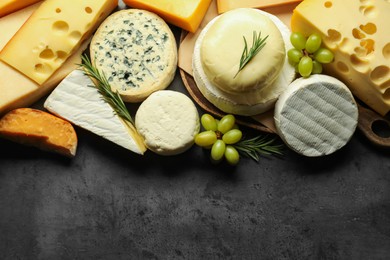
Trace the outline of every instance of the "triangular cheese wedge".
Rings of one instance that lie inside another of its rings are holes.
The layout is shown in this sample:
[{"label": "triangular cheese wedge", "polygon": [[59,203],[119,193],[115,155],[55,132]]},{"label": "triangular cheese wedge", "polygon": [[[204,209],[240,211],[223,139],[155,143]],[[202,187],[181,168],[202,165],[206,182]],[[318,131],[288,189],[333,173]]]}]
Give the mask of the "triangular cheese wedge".
[{"label": "triangular cheese wedge", "polygon": [[132,125],[124,122],[114,111],[112,107],[105,101],[89,77],[79,70],[76,70],[71,73],[57,86],[44,103],[44,107],[52,113],[61,117],[71,122],[76,125],[100,136],[138,154],[143,154],[146,150],[143,140]]}]

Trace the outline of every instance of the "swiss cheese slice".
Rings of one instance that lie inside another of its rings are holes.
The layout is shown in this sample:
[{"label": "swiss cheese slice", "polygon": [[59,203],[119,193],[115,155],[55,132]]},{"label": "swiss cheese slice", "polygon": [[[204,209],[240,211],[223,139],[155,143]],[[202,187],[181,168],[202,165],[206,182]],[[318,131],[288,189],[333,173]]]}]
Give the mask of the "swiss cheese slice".
[{"label": "swiss cheese slice", "polygon": [[169,27],[164,20],[155,14],[148,11],[136,9],[127,9],[116,12],[108,17],[101,25],[93,37],[90,47],[90,53],[92,62],[99,70],[103,72],[114,91],[118,91],[125,102],[141,102],[148,96],[155,91],[167,88],[174,78],[177,66],[177,49],[175,37]]},{"label": "swiss cheese slice", "polygon": [[[286,58],[283,64],[279,75],[272,84],[269,85],[258,90],[239,93],[236,94],[227,92],[222,90],[213,84],[204,71],[201,58],[201,44],[205,34],[208,30],[218,18],[218,16],[209,22],[200,34],[195,44],[192,62],[193,75],[197,86],[204,97],[211,103],[223,112],[246,116],[251,116],[260,114],[272,108],[279,96],[295,78],[295,71]],[[288,27],[275,16],[260,10],[255,10],[270,18],[275,24],[281,32],[285,45],[284,47],[286,51],[292,47],[289,38],[291,33]]]},{"label": "swiss cheese slice", "polygon": [[150,95],[140,106],[136,114],[135,123],[137,129],[144,139],[147,147],[154,152],[161,155],[176,155],[184,152],[190,148],[194,143],[195,134],[199,133],[200,127],[199,117],[197,109],[191,99],[184,94],[176,91],[168,90],[160,90]]},{"label": "swiss cheese slice", "polygon": [[100,23],[118,5],[118,0],[69,0],[65,1],[59,0],[45,0],[7,44],[0,53],[0,59],[37,83],[42,84],[48,80],[63,64],[89,37]]},{"label": "swiss cheese slice", "polygon": [[[28,107],[42,97],[47,94],[69,73],[76,68],[81,61],[80,55],[88,45],[89,41],[86,41],[53,75],[43,84],[41,86],[0,60],[0,77],[1,81],[0,88],[0,115],[1,115],[13,109],[23,107]],[[0,32],[2,33],[2,37],[0,37],[0,48],[1,50],[23,24],[38,7],[40,3],[28,7],[4,17],[0,19]]]},{"label": "swiss cheese slice", "polygon": [[330,76],[317,74],[306,78],[300,78],[291,83],[287,89],[279,98],[275,106],[274,118],[277,131],[279,135],[290,148],[296,152],[305,156],[312,157],[325,156],[333,153],[345,146],[354,134],[357,125],[358,117],[358,110],[357,105],[352,94],[345,84],[337,79]]},{"label": "swiss cheese slice", "polygon": [[115,113],[113,109],[103,98],[89,77],[79,70],[75,70],[61,82],[49,96],[44,103],[44,107],[52,113],[65,119],[80,127],[85,129],[138,154],[143,154],[146,150],[145,146],[142,139],[132,125],[124,121]]},{"label": "swiss cheese slice", "polygon": [[308,35],[314,33],[320,34],[326,47],[333,51],[335,57],[333,62],[324,66],[324,71],[344,82],[351,90],[354,95],[380,114],[384,115],[390,111],[390,43],[389,32],[390,2],[385,0],[371,1],[365,1],[347,0],[339,1],[305,0],[295,8],[291,21],[291,27],[293,31],[298,31]]},{"label": "swiss cheese slice", "polygon": [[0,119],[0,136],[10,140],[16,142],[26,145],[33,146],[45,150],[58,153],[68,157],[72,157],[75,156],[78,142],[76,133],[72,125],[68,122],[51,114],[40,110],[28,108],[19,108],[9,112],[5,116]]},{"label": "swiss cheese slice", "polygon": [[195,32],[199,26],[211,2],[211,0],[145,0],[123,0],[124,3],[130,7],[148,10],[157,14],[169,23],[179,27],[190,32]]},{"label": "swiss cheese slice", "polygon": [[7,15],[11,13],[19,10],[33,4],[42,1],[40,0],[3,0],[1,1],[0,2],[0,17]]}]

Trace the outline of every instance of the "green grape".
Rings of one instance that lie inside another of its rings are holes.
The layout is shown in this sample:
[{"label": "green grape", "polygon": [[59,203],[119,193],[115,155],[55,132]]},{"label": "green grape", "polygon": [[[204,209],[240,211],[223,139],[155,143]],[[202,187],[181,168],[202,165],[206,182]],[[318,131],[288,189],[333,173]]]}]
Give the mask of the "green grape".
[{"label": "green grape", "polygon": [[225,149],[225,153],[224,154],[227,162],[231,165],[236,165],[239,161],[240,157],[238,152],[233,146],[229,145],[227,145]]},{"label": "green grape", "polygon": [[217,129],[217,123],[215,119],[212,115],[208,114],[203,114],[201,118],[201,123],[202,125],[205,130],[209,130],[216,131]]},{"label": "green grape", "polygon": [[295,49],[300,50],[301,50],[305,49],[306,39],[302,33],[298,32],[293,32],[290,36],[290,41],[292,45],[293,45]]},{"label": "green grape", "polygon": [[207,147],[213,145],[217,140],[217,136],[215,132],[216,131],[209,130],[197,134],[194,141],[196,145],[203,147]]},{"label": "green grape", "polygon": [[313,63],[312,75],[313,74],[321,74],[322,72],[322,68],[323,70],[322,64],[319,62],[314,60]]},{"label": "green grape", "polygon": [[298,68],[299,72],[302,77],[308,77],[312,73],[313,67],[313,63],[311,58],[307,56],[304,56],[299,63]]},{"label": "green grape", "polygon": [[226,144],[221,140],[217,140],[213,145],[211,149],[211,156],[212,160],[216,161],[220,161],[223,157],[225,152],[226,146]]},{"label": "green grape", "polygon": [[315,52],[314,55],[314,59],[319,62],[324,64],[332,62],[334,58],[334,54],[329,50],[325,48],[321,48]]},{"label": "green grape", "polygon": [[224,134],[230,130],[232,129],[235,124],[235,118],[232,114],[228,114],[221,118],[221,119],[218,124],[218,128],[217,126],[218,131]]},{"label": "green grape", "polygon": [[240,130],[236,129],[232,129],[225,133],[222,137],[222,139],[225,143],[226,144],[234,144],[240,141],[242,137],[242,132]]},{"label": "green grape", "polygon": [[322,43],[322,40],[320,35],[315,33],[313,34],[311,34],[308,38],[305,45],[305,50],[309,53],[313,53],[317,51],[320,47]]},{"label": "green grape", "polygon": [[300,51],[294,48],[290,49],[287,53],[287,54],[289,61],[293,64],[299,63],[300,59],[304,56],[303,55],[302,51]]}]

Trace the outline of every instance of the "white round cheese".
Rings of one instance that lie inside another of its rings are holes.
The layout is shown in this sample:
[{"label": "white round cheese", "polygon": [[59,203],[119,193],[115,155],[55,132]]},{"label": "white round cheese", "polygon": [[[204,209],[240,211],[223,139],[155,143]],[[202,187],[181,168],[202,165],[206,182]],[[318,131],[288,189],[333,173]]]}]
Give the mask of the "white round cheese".
[{"label": "white round cheese", "polygon": [[144,138],[145,144],[151,151],[161,155],[174,155],[182,153],[188,149],[193,145],[195,136],[200,131],[200,125],[198,112],[192,100],[184,94],[176,91],[166,90],[160,90],[150,95],[140,106],[136,113],[135,120],[135,125],[140,135]]},{"label": "white round cheese", "polygon": [[300,154],[310,157],[315,157],[328,155],[333,153],[343,147],[350,140],[354,133],[358,122],[358,110],[357,105],[352,94],[345,84],[335,78],[325,75],[313,75],[307,78],[300,78],[294,81],[279,98],[275,106],[274,118],[277,131],[279,135],[290,148]]},{"label": "white round cheese", "polygon": [[[250,91],[234,94],[223,91],[212,83],[203,69],[201,57],[201,46],[204,36],[208,30],[218,18],[217,17],[210,21],[200,34],[195,44],[192,63],[193,75],[197,86],[204,97],[219,109],[226,113],[228,113],[245,116],[251,116],[262,113],[272,108],[279,96],[295,78],[295,71],[294,67],[290,65],[287,58],[285,59],[280,73],[273,83],[263,88],[254,91]],[[291,33],[287,26],[275,16],[260,10],[255,10],[268,17],[272,20],[281,32],[285,45],[285,50],[292,48],[289,38]]]},{"label": "white round cheese", "polygon": [[164,20],[155,14],[144,10],[132,9],[127,9],[116,12],[111,15],[102,23],[93,37],[90,47],[91,59],[96,68],[104,73],[113,90],[119,92],[125,102],[138,102],[142,101],[153,92],[168,87],[174,78],[177,66],[177,49],[175,37],[169,27]]},{"label": "white round cheese", "polygon": [[[208,78],[212,83],[223,91],[233,93],[250,91],[265,87],[271,84],[277,77],[283,65],[286,55],[283,38],[279,29],[268,15],[251,8],[240,8],[225,13],[219,16],[205,32],[201,44],[201,50],[200,54],[203,68]],[[254,34],[260,38],[265,40],[265,44],[261,49],[239,73],[240,61],[244,49],[246,40],[248,51],[253,45]]]}]

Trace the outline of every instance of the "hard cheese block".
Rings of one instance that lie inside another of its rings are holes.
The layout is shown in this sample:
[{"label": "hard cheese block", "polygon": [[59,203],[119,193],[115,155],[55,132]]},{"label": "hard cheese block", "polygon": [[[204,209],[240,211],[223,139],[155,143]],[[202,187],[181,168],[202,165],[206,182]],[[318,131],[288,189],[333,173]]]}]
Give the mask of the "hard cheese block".
[{"label": "hard cheese block", "polygon": [[0,136],[10,140],[16,142],[26,145],[33,146],[45,150],[58,153],[68,157],[72,157],[75,156],[77,147],[77,136],[73,126],[68,122],[44,111],[28,108],[20,108],[11,111],[4,116],[0,121]]},{"label": "hard cheese block", "polygon": [[[87,47],[89,41],[86,41],[63,65],[60,69],[56,71],[50,79],[40,86],[16,70],[12,68],[0,60],[0,77],[1,81],[0,88],[0,115],[13,109],[28,106],[35,102],[50,91],[69,73],[76,68],[77,64],[81,62],[80,56],[82,51]],[[2,32],[2,37],[0,37],[0,50],[7,43],[33,12],[38,7],[40,3],[34,5],[21,10],[6,16],[0,19],[0,32]]]},{"label": "hard cheese block", "polygon": [[240,8],[263,8],[277,6],[285,4],[290,4],[300,2],[303,0],[217,0],[218,9],[218,13],[223,13],[230,10]]},{"label": "hard cheese block", "polygon": [[51,112],[79,126],[138,154],[143,154],[146,149],[141,138],[132,126],[121,119],[107,102],[103,100],[102,96],[94,86],[90,78],[79,70],[75,70],[61,82],[49,96],[45,102],[44,107]]},{"label": "hard cheese block", "polygon": [[352,94],[345,84],[338,80],[330,76],[317,74],[306,78],[300,78],[291,83],[287,89],[279,98],[275,106],[274,118],[276,127],[279,135],[291,149],[305,156],[312,157],[325,156],[333,153],[343,147],[351,138],[357,126],[358,114],[357,105]]},{"label": "hard cheese block", "polygon": [[38,2],[42,0],[3,0],[1,1],[0,2],[0,17],[4,16],[11,13],[28,6]]},{"label": "hard cheese block", "polygon": [[72,0],[65,1],[57,0],[45,0],[2,50],[0,54],[0,59],[39,84],[46,82],[55,72],[80,46],[91,35],[94,30],[100,23],[118,4],[118,0],[84,0],[86,1]]},{"label": "hard cheese block", "polygon": [[199,26],[211,2],[211,0],[146,0],[122,0],[125,4],[131,7],[143,9],[148,10],[154,12],[160,16],[166,21],[183,29],[191,32],[195,32]]},{"label": "hard cheese block", "polygon": [[384,115],[390,111],[390,48],[389,29],[390,5],[389,1],[363,1],[347,0],[339,1],[305,0],[294,10],[291,22],[291,27],[293,31],[299,31],[307,35],[316,32],[321,34],[325,46],[333,51],[335,55],[335,61],[325,67],[325,72],[341,80],[350,88],[354,95],[380,114]]}]

